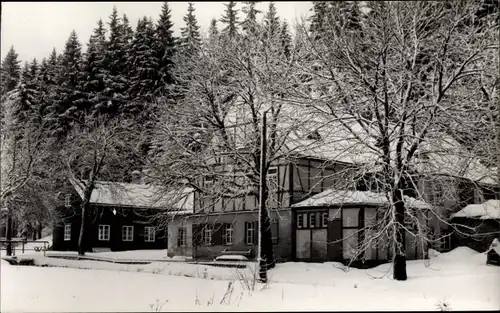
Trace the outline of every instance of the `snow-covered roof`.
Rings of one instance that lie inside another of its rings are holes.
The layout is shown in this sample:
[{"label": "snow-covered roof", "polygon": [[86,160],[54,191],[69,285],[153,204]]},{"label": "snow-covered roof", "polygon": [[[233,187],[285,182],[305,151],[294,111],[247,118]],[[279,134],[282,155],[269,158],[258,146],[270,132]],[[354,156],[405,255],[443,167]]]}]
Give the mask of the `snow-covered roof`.
[{"label": "snow-covered roof", "polygon": [[481,204],[472,204],[468,205],[464,208],[458,212],[451,215],[451,218],[458,217],[463,217],[481,219],[500,219],[500,200],[495,200],[491,199]]},{"label": "snow-covered roof", "polygon": [[[173,191],[165,193],[156,186],[152,185],[115,182],[96,181],[91,197],[90,202],[94,204],[151,209],[162,209],[175,211],[177,213],[192,213],[194,206],[194,190],[188,187],[178,191]],[[82,182],[77,182],[70,180],[78,194],[83,200],[84,192],[84,186]]]},{"label": "snow-covered roof", "polygon": [[[370,191],[363,191],[341,190],[330,189],[313,196],[305,200],[295,204],[291,207],[305,207],[326,206],[350,204],[369,205],[374,205],[378,206],[387,204],[388,202],[387,196],[382,193],[378,193]],[[404,196],[404,200],[407,207],[419,208],[420,209],[429,209],[431,206],[424,202],[408,196]]]}]

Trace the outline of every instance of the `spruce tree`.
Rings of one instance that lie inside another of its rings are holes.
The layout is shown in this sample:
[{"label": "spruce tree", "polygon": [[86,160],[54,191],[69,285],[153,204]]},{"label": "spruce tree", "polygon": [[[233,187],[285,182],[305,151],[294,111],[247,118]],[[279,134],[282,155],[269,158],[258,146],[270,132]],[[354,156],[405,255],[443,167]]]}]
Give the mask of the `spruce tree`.
[{"label": "spruce tree", "polygon": [[280,38],[281,46],[283,50],[283,52],[286,58],[289,59],[291,54],[291,44],[292,40],[287,21],[285,20],[282,24],[280,34]]},{"label": "spruce tree", "polygon": [[18,59],[18,55],[15,51],[13,46],[11,46],[6,56],[2,62],[1,67],[1,94],[2,96],[11,91],[16,87],[19,82],[21,75],[21,71],[20,62]]},{"label": "spruce tree", "polygon": [[274,38],[279,34],[280,30],[280,23],[275,6],[274,2],[270,1],[268,9],[264,20],[265,24],[265,36],[269,38]]},{"label": "spruce tree", "polygon": [[313,7],[311,10],[313,11],[313,15],[309,18],[310,22],[310,32],[314,39],[319,39],[324,34],[328,17],[329,8],[327,1],[313,1]]},{"label": "spruce tree", "polygon": [[128,88],[128,82],[127,78],[128,74],[126,71],[127,59],[126,51],[127,47],[124,41],[126,37],[124,34],[120,18],[116,7],[114,7],[108,23],[109,27],[109,38],[107,42],[103,67],[105,71],[104,82],[106,87],[105,88],[104,96],[107,98],[106,111],[113,115],[119,113],[127,99],[126,93]]},{"label": "spruce tree", "polygon": [[218,39],[219,31],[217,27],[217,20],[214,18],[213,17],[210,23],[209,32],[208,30],[209,36],[209,40],[214,41],[217,37]]},{"label": "spruce tree", "polygon": [[196,17],[194,13],[195,10],[193,2],[188,2],[188,13],[183,17],[184,23],[185,21],[187,27],[181,28],[181,44],[183,52],[191,55],[195,54],[197,49],[201,48],[201,38],[198,23]]},{"label": "spruce tree", "polygon": [[105,88],[104,77],[105,77],[104,66],[103,64],[106,50],[106,43],[105,39],[106,31],[104,24],[100,18],[97,26],[90,38],[84,58],[83,67],[83,78],[81,84],[81,89],[84,94],[86,99],[85,110],[86,113],[96,113],[106,106],[107,102],[102,95]]},{"label": "spruce tree", "polygon": [[261,13],[261,11],[256,9],[255,5],[261,1],[244,1],[245,5],[242,10],[246,15],[244,21],[240,24],[242,24],[242,29],[245,33],[247,35],[253,35],[256,33],[258,24],[257,21],[257,14]]},{"label": "spruce tree", "polygon": [[[143,102],[138,100],[152,100],[158,80],[157,70],[159,66],[159,61],[154,49],[155,41],[155,29],[152,20],[144,17],[139,20],[131,46],[130,51],[129,65],[131,69],[131,82],[129,91],[129,95],[137,104]],[[129,110],[135,110],[138,106],[129,106]]]},{"label": "spruce tree", "polygon": [[22,70],[22,74],[19,83],[14,90],[13,94],[14,104],[15,102],[13,113],[14,117],[21,125],[28,122],[37,106],[38,96],[37,84],[38,74],[38,63],[35,58],[31,63],[25,62]]},{"label": "spruce tree", "polygon": [[59,122],[57,132],[60,135],[64,135],[75,121],[80,117],[79,107],[81,107],[83,100],[82,94],[79,89],[81,84],[82,74],[82,59],[81,44],[75,31],[73,30],[65,45],[65,48],[61,58],[59,84],[57,88],[57,98],[55,111],[58,113]]},{"label": "spruce tree", "polygon": [[226,35],[230,38],[234,38],[237,35],[238,31],[238,23],[239,25],[238,16],[238,11],[239,10],[235,9],[236,3],[235,1],[230,1],[226,4],[224,4],[226,8],[223,15],[220,20],[222,23],[228,25],[222,29],[222,33]]},{"label": "spruce tree", "polygon": [[173,58],[176,52],[176,39],[173,34],[173,24],[171,20],[171,11],[167,2],[163,2],[162,9],[158,23],[156,27],[156,37],[155,46],[156,56],[159,62],[158,73],[159,80],[157,83],[157,94],[165,94],[166,87],[174,83],[172,72],[173,62]]}]

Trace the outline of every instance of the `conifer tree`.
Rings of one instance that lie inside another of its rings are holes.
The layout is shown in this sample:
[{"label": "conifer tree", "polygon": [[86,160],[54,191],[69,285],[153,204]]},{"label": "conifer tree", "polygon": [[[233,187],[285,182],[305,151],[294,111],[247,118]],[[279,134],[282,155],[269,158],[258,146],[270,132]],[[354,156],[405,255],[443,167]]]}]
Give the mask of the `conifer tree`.
[{"label": "conifer tree", "polygon": [[85,96],[86,100],[85,109],[86,113],[97,112],[106,105],[107,101],[103,98],[102,94],[105,88],[104,77],[105,75],[103,65],[105,55],[106,43],[105,38],[106,30],[101,19],[98,22],[97,28],[95,28],[93,33],[90,37],[83,63],[83,75],[81,85],[81,89]]},{"label": "conifer tree", "polygon": [[314,39],[319,39],[324,32],[326,26],[326,22],[328,18],[328,3],[325,1],[313,1],[313,7],[311,10],[313,13],[310,19],[310,32]]},{"label": "conifer tree", "polygon": [[183,17],[184,23],[185,21],[187,27],[181,28],[181,44],[183,52],[190,54],[194,54],[196,50],[201,47],[201,38],[198,23],[196,17],[194,13],[195,10],[193,2],[188,2],[188,13]]},{"label": "conifer tree", "polygon": [[162,9],[158,23],[156,27],[156,37],[155,46],[156,56],[159,62],[158,73],[159,80],[157,83],[157,94],[164,94],[166,87],[174,82],[172,73],[173,62],[173,58],[176,52],[176,39],[173,34],[173,24],[171,20],[171,11],[167,2],[163,2]]},{"label": "conifer tree", "polygon": [[214,18],[212,18],[209,29],[208,33],[209,37],[209,40],[213,41],[214,40],[219,36],[219,31],[217,25],[217,20]]},{"label": "conifer tree", "polygon": [[[132,41],[130,51],[129,66],[131,69],[131,82],[129,92],[130,99],[137,100],[152,100],[158,80],[157,70],[159,66],[159,62],[154,49],[155,41],[155,30],[152,20],[146,17],[142,17],[138,22],[134,37]],[[137,103],[141,103],[141,101],[136,101]],[[134,109],[138,109],[136,105]]]},{"label": "conifer tree", "polygon": [[57,94],[54,111],[58,116],[58,123],[56,133],[59,135],[64,135],[75,121],[78,121],[79,113],[78,111],[83,102],[83,97],[80,89],[82,77],[82,57],[81,44],[74,29],[66,42],[64,51],[60,58],[60,67],[58,83],[56,88]]},{"label": "conifer tree", "polygon": [[291,44],[292,40],[287,21],[285,20],[282,24],[280,34],[280,38],[281,44],[283,51],[284,54],[287,59],[290,58],[291,50]]},{"label": "conifer tree", "polygon": [[106,47],[104,62],[105,78],[104,76],[105,89],[104,96],[107,98],[106,111],[111,114],[117,114],[121,109],[127,98],[126,92],[128,88],[128,83],[126,69],[127,62],[126,57],[126,49],[125,38],[121,21],[116,7],[114,7],[108,23],[109,27],[109,38]]},{"label": "conifer tree", "polygon": [[244,21],[241,23],[243,32],[247,35],[252,35],[256,33],[257,29],[257,14],[261,13],[261,11],[255,8],[256,4],[260,2],[261,1],[244,1],[245,5],[242,10],[246,15]]},{"label": "conifer tree", "polygon": [[227,26],[222,29],[222,34],[226,35],[230,38],[234,38],[237,35],[238,31],[238,23],[239,25],[238,16],[238,11],[239,10],[235,9],[236,3],[235,1],[230,1],[226,4],[224,4],[226,8],[223,15],[220,20],[223,24],[227,24],[225,25]]},{"label": "conifer tree", "polygon": [[21,73],[20,61],[18,59],[18,55],[15,51],[13,46],[11,46],[6,56],[2,62],[1,67],[1,94],[2,96],[7,93],[11,91],[16,87],[19,82]]},{"label": "conifer tree", "polygon": [[269,38],[273,38],[279,34],[280,32],[280,23],[275,6],[274,2],[270,1],[268,9],[264,20],[265,24],[265,36]]}]

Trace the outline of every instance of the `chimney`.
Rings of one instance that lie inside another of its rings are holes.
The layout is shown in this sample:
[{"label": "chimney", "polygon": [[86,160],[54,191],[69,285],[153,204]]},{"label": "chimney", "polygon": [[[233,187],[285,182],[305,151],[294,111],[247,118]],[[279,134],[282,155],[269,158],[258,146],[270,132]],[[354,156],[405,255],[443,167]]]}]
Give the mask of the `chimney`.
[{"label": "chimney", "polygon": [[140,171],[138,170],[134,170],[131,174],[132,178],[131,183],[137,184],[141,184],[141,176],[142,176]]}]

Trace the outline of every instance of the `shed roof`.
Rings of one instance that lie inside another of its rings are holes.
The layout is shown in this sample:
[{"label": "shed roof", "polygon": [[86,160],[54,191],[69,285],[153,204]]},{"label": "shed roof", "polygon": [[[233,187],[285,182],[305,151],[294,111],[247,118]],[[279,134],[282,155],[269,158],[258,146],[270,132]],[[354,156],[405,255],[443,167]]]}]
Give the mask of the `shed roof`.
[{"label": "shed roof", "polygon": [[500,219],[500,200],[491,199],[481,204],[472,204],[468,205],[464,208],[458,212],[451,215],[451,218],[456,218],[460,217],[480,219]]},{"label": "shed roof", "polygon": [[[387,197],[382,193],[378,193],[370,191],[363,191],[341,190],[329,189],[291,206],[296,208],[301,207],[306,207],[329,206],[351,204],[367,205],[380,206],[388,203]],[[422,209],[429,209],[430,205],[424,202],[408,196],[404,196],[405,204],[410,207]]]}]

